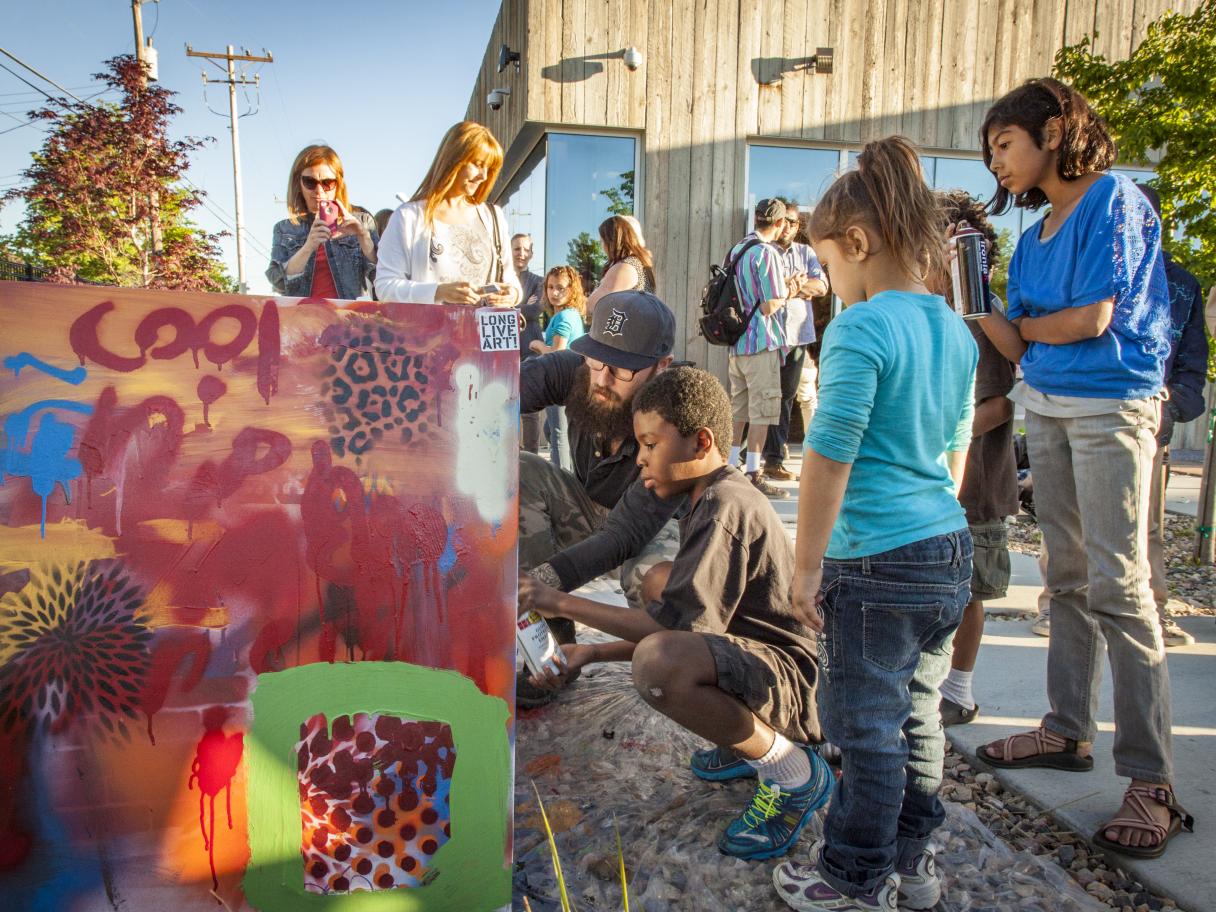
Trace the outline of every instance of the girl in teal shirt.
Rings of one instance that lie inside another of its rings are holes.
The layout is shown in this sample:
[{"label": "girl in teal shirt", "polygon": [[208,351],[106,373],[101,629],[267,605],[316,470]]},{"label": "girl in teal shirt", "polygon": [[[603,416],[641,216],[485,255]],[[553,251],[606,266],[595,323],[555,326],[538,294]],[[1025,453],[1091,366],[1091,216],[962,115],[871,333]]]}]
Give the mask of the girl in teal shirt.
[{"label": "girl in teal shirt", "polygon": [[[531,351],[541,354],[566,349],[576,339],[585,334],[586,299],[578,273],[571,266],[559,266],[550,270],[546,276],[544,287],[544,309],[548,319],[544,332],[544,341],[534,341],[529,345]],[[545,408],[549,429],[550,457],[552,462],[567,471],[573,471],[567,432],[567,421],[564,406],[555,405]]]}]

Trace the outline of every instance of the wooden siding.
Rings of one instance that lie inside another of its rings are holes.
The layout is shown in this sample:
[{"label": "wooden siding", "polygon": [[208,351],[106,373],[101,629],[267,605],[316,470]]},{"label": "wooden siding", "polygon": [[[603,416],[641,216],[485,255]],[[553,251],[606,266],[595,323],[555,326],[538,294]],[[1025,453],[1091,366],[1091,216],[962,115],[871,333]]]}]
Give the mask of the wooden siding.
[{"label": "wooden siding", "polygon": [[[643,149],[639,202],[647,240],[656,258],[660,293],[681,320],[676,352],[725,376],[725,352],[707,345],[695,329],[698,300],[711,261],[718,260],[743,231],[746,143],[760,136],[809,144],[852,145],[897,131],[929,149],[978,151],[978,127],[990,102],[1027,78],[1048,73],[1058,48],[1089,36],[1097,52],[1124,58],[1144,36],[1148,24],[1170,9],[1193,12],[1199,0],[504,0],[466,115],[489,125],[508,150],[507,178],[545,127],[566,125],[636,131]],[[834,48],[834,72],[825,75],[792,66],[822,46]],[[498,49],[503,40],[523,53],[523,72],[494,73]],[[500,112],[488,111],[484,96],[494,86],[509,86],[514,94]],[[631,44],[643,52],[644,64],[634,73],[624,67],[621,54]]]}]

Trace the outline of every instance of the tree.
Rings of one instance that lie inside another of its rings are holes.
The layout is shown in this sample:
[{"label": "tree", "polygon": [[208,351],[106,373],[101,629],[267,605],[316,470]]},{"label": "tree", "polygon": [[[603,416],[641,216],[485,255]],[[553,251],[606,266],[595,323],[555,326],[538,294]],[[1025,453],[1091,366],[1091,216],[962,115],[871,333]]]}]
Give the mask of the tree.
[{"label": "tree", "polygon": [[600,191],[609,201],[608,211],[612,215],[632,215],[634,211],[634,183],[635,173],[632,169],[621,173],[621,181],[617,186]]},{"label": "tree", "polygon": [[1146,38],[1127,60],[1112,62],[1091,52],[1089,39],[1060,50],[1055,57],[1055,73],[1083,93],[1106,121],[1118,145],[1122,160],[1155,166],[1156,178],[1151,182],[1159,193],[1165,225],[1182,228],[1183,237],[1170,232],[1164,243],[1175,260],[1196,275],[1205,289],[1216,283],[1216,111],[1216,0],[1205,0],[1191,16],[1169,13],[1148,26]]},{"label": "tree", "polygon": [[568,242],[568,251],[567,262],[582,278],[588,292],[601,278],[607,262],[607,258],[599,241],[593,238],[588,232],[584,231]]},{"label": "tree", "polygon": [[175,93],[154,84],[143,85],[139,63],[131,54],[110,59],[97,77],[122,94],[118,104],[63,103],[63,109],[44,108],[31,114],[52,124],[47,138],[22,176],[26,184],[2,196],[0,202],[25,201],[25,216],[14,235],[0,239],[0,251],[51,271],[60,281],[83,280],[123,286],[226,292],[234,287],[219,258],[218,235],[207,234],[188,218],[200,201],[195,193],[179,185],[188,167],[188,155],[207,141],[192,136],[175,142],[168,137],[169,120],[182,110],[170,100]]}]

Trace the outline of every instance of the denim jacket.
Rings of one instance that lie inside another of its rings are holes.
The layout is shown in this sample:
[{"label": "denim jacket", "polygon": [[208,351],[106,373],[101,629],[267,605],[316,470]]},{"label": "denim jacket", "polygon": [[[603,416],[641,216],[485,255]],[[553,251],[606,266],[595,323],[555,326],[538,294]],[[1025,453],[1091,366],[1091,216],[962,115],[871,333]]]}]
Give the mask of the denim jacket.
[{"label": "denim jacket", "polygon": [[[281,295],[303,297],[310,296],[313,281],[315,254],[309,260],[301,274],[293,276],[286,275],[285,265],[303,246],[313,224],[313,215],[293,224],[288,218],[274,225],[270,265],[265,273],[275,291]],[[325,243],[327,259],[340,299],[348,300],[370,295],[375,272],[375,264],[364,257],[357,236],[344,236]],[[373,217],[361,212],[353,212],[354,216],[369,230],[374,248],[379,244]]]}]

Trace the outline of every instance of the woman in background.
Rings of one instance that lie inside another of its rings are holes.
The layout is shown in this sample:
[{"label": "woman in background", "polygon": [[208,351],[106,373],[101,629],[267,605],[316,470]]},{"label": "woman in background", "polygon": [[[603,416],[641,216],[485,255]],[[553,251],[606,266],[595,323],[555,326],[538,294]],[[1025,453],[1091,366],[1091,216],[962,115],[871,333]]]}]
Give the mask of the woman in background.
[{"label": "woman in background", "polygon": [[427,174],[411,199],[398,208],[390,218],[382,243],[375,281],[377,297],[383,301],[477,305],[517,306],[522,298],[510,251],[510,234],[501,208],[486,203],[502,164],[502,148],[486,127],[467,120],[452,126],[446,133]]},{"label": "woman in background", "polygon": [[640,224],[633,216],[610,216],[598,228],[602,244],[609,261],[601,281],[587,301],[587,312],[590,316],[599,299],[611,292],[631,290],[654,292],[656,281],[652,254],[645,246]]},{"label": "woman in background", "polygon": [[[282,295],[350,300],[369,295],[376,266],[378,237],[373,220],[365,211],[350,206],[341,162],[336,152],[327,145],[309,145],[298,154],[291,168],[287,192],[288,218],[274,225],[271,258],[266,274],[276,292]],[[318,208],[332,208],[332,218],[317,218]]]}]

